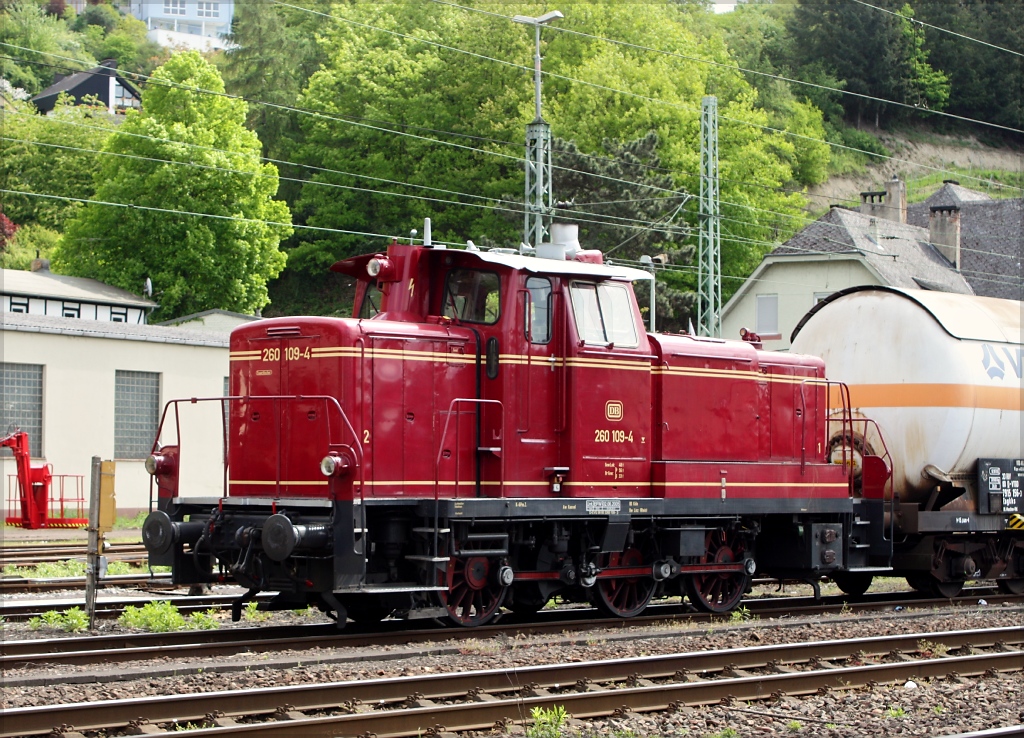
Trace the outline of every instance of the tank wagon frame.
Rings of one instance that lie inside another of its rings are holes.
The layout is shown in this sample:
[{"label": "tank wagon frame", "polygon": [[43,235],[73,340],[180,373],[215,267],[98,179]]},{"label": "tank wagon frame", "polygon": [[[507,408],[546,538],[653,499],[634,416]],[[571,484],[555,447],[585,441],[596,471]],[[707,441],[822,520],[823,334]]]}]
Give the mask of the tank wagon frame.
[{"label": "tank wagon frame", "polygon": [[[553,597],[590,602],[614,616],[636,616],[657,596],[685,595],[699,609],[722,612],[737,606],[755,574],[815,581],[826,575],[853,589],[874,572],[891,571],[898,501],[891,491],[891,458],[870,419],[853,415],[845,386],[827,380],[821,358],[763,351],[755,334],[739,342],[647,332],[631,285],[649,273],[604,263],[599,252],[580,251],[573,232],[556,227],[556,243],[542,245],[535,257],[505,250],[485,251],[392,243],[386,251],[345,259],[331,269],[358,279],[353,319],[306,317],[269,319],[238,327],[231,335],[230,397],[169,402],[147,467],[153,475],[155,506],[142,531],[153,564],[171,565],[175,582],[192,585],[233,579],[250,590],[237,606],[260,591],[277,591],[270,609],[317,605],[344,621],[443,615],[465,626],[484,624],[505,608],[521,614],[536,611]],[[205,401],[225,406],[223,491],[220,496],[190,497],[179,472],[192,450],[180,436],[179,415]],[[854,441],[878,437],[869,451]]]}]

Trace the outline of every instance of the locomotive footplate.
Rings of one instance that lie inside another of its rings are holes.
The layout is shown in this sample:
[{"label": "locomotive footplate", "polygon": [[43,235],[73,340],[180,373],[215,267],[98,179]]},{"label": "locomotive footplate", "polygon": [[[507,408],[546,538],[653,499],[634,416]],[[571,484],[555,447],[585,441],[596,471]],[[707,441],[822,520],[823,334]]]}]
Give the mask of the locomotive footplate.
[{"label": "locomotive footplate", "polygon": [[587,518],[617,515],[652,517],[726,516],[739,515],[746,516],[812,514],[852,514],[853,504],[850,498],[803,499],[739,498],[728,500],[643,498],[600,498],[596,499],[542,498],[464,498],[459,499],[419,500],[416,513],[426,518],[436,515],[443,519],[494,520],[520,518]]},{"label": "locomotive footplate", "polygon": [[904,503],[899,506],[897,525],[904,533],[981,532],[1001,532],[1010,528],[1010,514],[985,514],[969,511],[921,511],[916,504]]}]

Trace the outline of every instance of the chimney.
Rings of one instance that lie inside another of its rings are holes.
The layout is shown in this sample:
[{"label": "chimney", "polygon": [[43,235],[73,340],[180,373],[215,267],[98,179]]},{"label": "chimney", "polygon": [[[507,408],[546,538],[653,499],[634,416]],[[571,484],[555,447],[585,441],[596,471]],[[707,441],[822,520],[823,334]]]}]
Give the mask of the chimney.
[{"label": "chimney", "polygon": [[892,179],[886,183],[885,187],[886,195],[886,204],[888,207],[888,215],[884,216],[888,219],[896,222],[903,223],[907,223],[907,200],[906,185],[895,174]]},{"label": "chimney", "polygon": [[961,220],[959,207],[954,205],[934,206],[930,208],[929,225],[929,239],[932,245],[959,271],[961,266],[960,259]]},{"label": "chimney", "polygon": [[869,216],[906,224],[907,216],[906,188],[904,183],[895,177],[885,184],[885,191],[860,192],[861,202],[859,211]]},{"label": "chimney", "polygon": [[50,263],[49,259],[41,258],[37,256],[31,263],[30,268],[32,272],[50,272]]}]

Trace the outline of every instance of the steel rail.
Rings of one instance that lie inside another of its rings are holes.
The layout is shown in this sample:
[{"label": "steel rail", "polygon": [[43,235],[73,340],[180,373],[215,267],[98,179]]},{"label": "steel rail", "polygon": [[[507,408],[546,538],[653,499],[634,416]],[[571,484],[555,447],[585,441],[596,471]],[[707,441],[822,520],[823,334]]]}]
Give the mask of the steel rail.
[{"label": "steel rail", "polygon": [[[87,546],[79,544],[70,545],[22,546],[0,546],[0,567],[13,566],[27,566],[35,563],[52,562],[87,557]],[[148,553],[142,543],[106,543],[103,554],[110,560],[145,561],[148,557]]]},{"label": "steel rail", "polygon": [[[921,633],[856,640],[837,640],[515,668],[217,692],[10,709],[5,712],[0,738],[48,733],[57,725],[73,725],[77,731],[123,726],[142,717],[151,723],[203,721],[216,712],[225,716],[265,716],[297,711],[287,733],[281,723],[244,726],[268,735],[409,734],[429,728],[442,710],[449,730],[455,714],[459,730],[489,727],[500,719],[528,714],[531,707],[562,705],[577,716],[603,714],[626,705],[630,709],[665,709],[671,702],[702,703],[730,695],[738,699],[761,699],[779,690],[792,694],[813,691],[823,684],[834,688],[898,678],[943,676],[954,670],[962,675],[985,673],[988,669],[1020,670],[1024,653],[1009,648],[1024,641],[1020,627]],[[359,704],[389,707],[431,700],[487,700],[481,704],[431,705],[429,709],[384,710],[380,712],[307,719],[302,711],[335,710],[344,705],[354,712]],[[1000,652],[902,662],[897,655],[937,646],[955,649],[996,648]],[[826,662],[866,658],[891,654],[897,663],[837,667]],[[828,667],[807,672],[784,668],[782,664]],[[638,688],[641,679],[669,679],[669,683]],[[197,735],[229,735],[234,729],[225,727],[215,732],[189,731]],[[777,672],[750,677],[742,670],[759,668]],[[590,692],[595,682],[615,687]],[[515,699],[497,699],[494,694],[518,694]],[[572,689],[553,696],[545,690],[567,688]],[[477,713],[483,706],[500,710]],[[711,673],[723,678],[707,682]]]},{"label": "steel rail", "polygon": [[[372,627],[363,627],[340,633],[333,624],[325,624],[160,633],[133,633],[113,635],[7,641],[0,643],[0,669],[13,679],[10,670],[39,664],[89,665],[171,658],[188,659],[224,657],[241,653],[264,653],[276,651],[419,644],[436,642],[489,639],[500,634],[537,635],[587,629],[636,627],[676,620],[707,622],[715,619],[711,615],[700,613],[681,613],[644,616],[631,619],[594,618],[595,609],[579,612],[576,619],[565,620],[566,611],[550,611],[555,620],[517,623],[511,622],[474,628],[444,627],[409,629],[406,621],[391,621]],[[209,605],[194,603],[189,606],[195,610],[208,609]],[[790,606],[779,611],[787,614],[793,611]],[[799,611],[805,615],[817,611],[812,609]]]},{"label": "steel rail", "polygon": [[[84,589],[86,577],[77,577],[38,578],[6,577],[0,579],[0,594],[11,594],[32,591],[40,592],[73,589]],[[170,574],[159,574],[155,575],[141,574],[130,574],[126,575],[107,575],[99,579],[97,583],[101,587],[173,587]]]}]

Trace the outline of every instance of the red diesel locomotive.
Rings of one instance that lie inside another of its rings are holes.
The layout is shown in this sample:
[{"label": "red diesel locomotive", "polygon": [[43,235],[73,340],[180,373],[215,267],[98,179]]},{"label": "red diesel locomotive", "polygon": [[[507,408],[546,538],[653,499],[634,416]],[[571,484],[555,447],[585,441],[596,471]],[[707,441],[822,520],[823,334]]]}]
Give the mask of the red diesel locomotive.
[{"label": "red diesel locomotive", "polygon": [[[571,227],[555,228],[556,238],[531,257],[509,250],[460,250],[394,243],[384,252],[345,259],[331,269],[358,279],[354,318],[292,317],[256,321],[233,330],[230,347],[230,388],[225,423],[226,461],[223,496],[199,498],[179,489],[179,467],[195,449],[157,445],[147,464],[156,484],[157,503],[142,531],[153,564],[171,565],[175,582],[197,584],[233,578],[251,591],[277,591],[271,608],[294,608],[313,603],[344,621],[443,615],[464,626],[486,623],[504,607],[521,614],[537,611],[553,596],[588,601],[614,616],[637,616],[656,595],[684,595],[699,609],[723,612],[737,606],[755,574],[812,580],[871,572],[888,566],[892,557],[890,471],[885,455],[856,454],[848,440],[862,435],[848,409],[829,413],[830,385],[820,358],[762,351],[756,335],[740,341],[648,333],[631,284],[648,273],[604,263],[599,252],[579,251]],[[161,432],[173,422],[179,402],[169,403]]]}]

